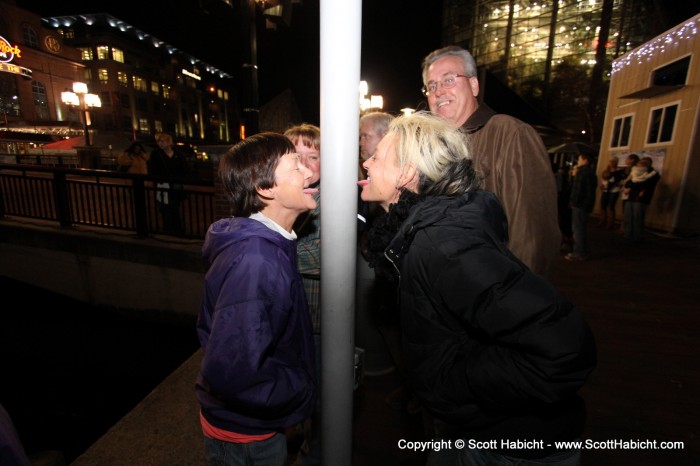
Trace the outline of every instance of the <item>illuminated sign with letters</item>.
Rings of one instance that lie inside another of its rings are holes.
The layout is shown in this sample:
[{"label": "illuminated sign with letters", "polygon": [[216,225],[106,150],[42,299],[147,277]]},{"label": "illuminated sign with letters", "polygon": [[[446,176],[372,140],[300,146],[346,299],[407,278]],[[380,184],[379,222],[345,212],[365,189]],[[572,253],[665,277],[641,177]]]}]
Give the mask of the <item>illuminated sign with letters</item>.
[{"label": "illuminated sign with letters", "polygon": [[16,57],[21,57],[21,51],[17,45],[14,46],[9,43],[4,37],[0,36],[0,62],[4,63],[8,63]]},{"label": "illuminated sign with letters", "polygon": [[32,75],[32,71],[30,69],[9,63],[16,57],[21,59],[21,49],[16,45],[10,44],[4,37],[0,36],[0,72],[6,72],[16,74],[18,74],[27,79],[31,79]]}]

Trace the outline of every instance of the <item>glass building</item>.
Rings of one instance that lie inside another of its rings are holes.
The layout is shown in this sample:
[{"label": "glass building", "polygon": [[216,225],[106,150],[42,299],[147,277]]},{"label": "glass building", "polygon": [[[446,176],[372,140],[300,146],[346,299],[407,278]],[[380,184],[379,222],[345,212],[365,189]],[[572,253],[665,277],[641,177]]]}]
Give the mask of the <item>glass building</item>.
[{"label": "glass building", "polygon": [[[480,67],[484,67],[519,95],[549,116],[550,120],[559,122],[565,130],[575,131],[587,129],[583,120],[596,117],[592,115],[571,117],[573,113],[590,112],[593,108],[588,105],[592,98],[599,102],[597,113],[601,124],[604,108],[606,84],[609,80],[610,66],[613,59],[636,47],[655,35],[653,22],[659,18],[654,9],[659,6],[651,0],[577,0],[541,1],[516,0],[443,0],[443,43],[459,45],[471,51]],[[571,78],[590,78],[575,90],[566,82],[567,76]],[[600,60],[597,51],[600,38],[605,41],[605,60]],[[564,107],[569,117],[563,119],[558,114]],[[594,70],[597,61],[602,61],[597,76]],[[591,88],[598,91],[598,95],[591,94]],[[566,104],[557,101],[562,99],[571,101]],[[658,25],[660,31],[666,26]],[[557,79],[564,81],[556,85]]]}]

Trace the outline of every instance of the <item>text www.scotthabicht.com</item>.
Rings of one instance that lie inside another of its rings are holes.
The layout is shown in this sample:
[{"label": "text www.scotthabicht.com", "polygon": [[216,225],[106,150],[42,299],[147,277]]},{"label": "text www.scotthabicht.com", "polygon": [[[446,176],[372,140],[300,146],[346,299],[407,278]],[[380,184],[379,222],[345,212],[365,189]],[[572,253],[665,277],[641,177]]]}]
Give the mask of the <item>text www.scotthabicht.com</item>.
[{"label": "text www.scotthabicht.com", "polygon": [[398,442],[398,448],[402,450],[423,451],[436,451],[454,449],[488,449],[511,450],[522,450],[526,449],[541,450],[554,448],[558,450],[569,450],[573,449],[588,450],[684,450],[684,441],[661,441],[646,439],[622,439],[594,440],[590,439],[573,441],[546,443],[542,440],[523,440],[519,439],[515,440],[504,439],[498,440],[477,441],[472,439],[416,441],[401,439]]}]

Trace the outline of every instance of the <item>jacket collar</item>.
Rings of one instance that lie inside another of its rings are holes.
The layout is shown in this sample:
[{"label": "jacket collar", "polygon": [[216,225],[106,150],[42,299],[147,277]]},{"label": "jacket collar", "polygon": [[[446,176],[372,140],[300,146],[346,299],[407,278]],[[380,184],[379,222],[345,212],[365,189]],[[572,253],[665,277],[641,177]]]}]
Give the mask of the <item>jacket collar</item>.
[{"label": "jacket collar", "polygon": [[496,112],[484,103],[480,103],[477,109],[468,119],[462,126],[463,130],[468,134],[474,133],[486,125],[490,118],[497,114]]},{"label": "jacket collar", "polygon": [[410,246],[416,234],[421,230],[429,226],[439,223],[446,225],[457,225],[470,229],[482,231],[496,243],[504,246],[507,241],[507,222],[502,209],[495,195],[487,191],[478,190],[457,196],[451,196],[427,197],[413,207],[410,214],[400,227],[398,232],[386,247],[384,255],[398,270],[399,262]]}]

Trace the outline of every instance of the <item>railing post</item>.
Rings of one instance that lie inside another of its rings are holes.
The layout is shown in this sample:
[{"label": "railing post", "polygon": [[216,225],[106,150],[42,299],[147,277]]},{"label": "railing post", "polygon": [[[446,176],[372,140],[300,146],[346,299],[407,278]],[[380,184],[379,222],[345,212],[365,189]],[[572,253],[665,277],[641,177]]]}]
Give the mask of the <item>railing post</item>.
[{"label": "railing post", "polygon": [[[0,218],[4,218],[5,216],[5,207],[4,194],[4,189],[2,189],[2,185],[0,185]],[[5,180],[0,180],[0,182],[1,182]]]},{"label": "railing post", "polygon": [[132,180],[134,208],[135,225],[137,236],[144,238],[148,236],[148,228],[146,202],[146,194],[144,178],[138,177],[134,177]]},{"label": "railing post", "polygon": [[70,227],[72,223],[71,207],[70,205],[66,178],[66,174],[57,170],[54,174],[54,188],[56,203],[57,214],[61,227],[66,228]]}]

